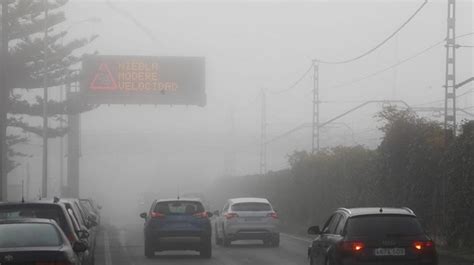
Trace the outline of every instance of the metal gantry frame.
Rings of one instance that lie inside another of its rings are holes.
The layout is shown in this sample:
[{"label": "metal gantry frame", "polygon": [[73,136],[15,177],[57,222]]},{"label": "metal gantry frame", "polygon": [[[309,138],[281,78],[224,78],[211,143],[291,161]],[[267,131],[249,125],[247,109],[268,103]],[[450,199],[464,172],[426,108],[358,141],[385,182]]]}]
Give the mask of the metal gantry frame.
[{"label": "metal gantry frame", "polygon": [[261,127],[260,160],[260,175],[266,174],[267,172],[267,121],[266,100],[266,94],[264,89],[262,89],[261,92],[262,101],[261,104]]},{"label": "metal gantry frame", "polygon": [[456,0],[448,0],[448,6],[447,13],[448,11],[447,23],[446,52],[446,61],[445,84],[444,86],[445,90],[444,128],[446,136],[445,137],[446,142],[456,136],[456,63],[456,29],[455,31],[456,23]]},{"label": "metal gantry frame", "polygon": [[319,65],[317,60],[313,60],[313,101],[312,124],[312,146],[311,153],[314,154],[320,151],[320,110],[319,87]]}]

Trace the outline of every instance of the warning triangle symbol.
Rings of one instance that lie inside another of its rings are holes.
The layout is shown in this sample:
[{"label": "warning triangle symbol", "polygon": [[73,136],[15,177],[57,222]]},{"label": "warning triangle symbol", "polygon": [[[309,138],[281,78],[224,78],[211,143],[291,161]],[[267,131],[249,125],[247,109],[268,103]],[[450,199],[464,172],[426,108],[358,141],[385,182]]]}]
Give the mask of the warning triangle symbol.
[{"label": "warning triangle symbol", "polygon": [[90,89],[95,90],[115,90],[118,88],[113,76],[107,64],[106,63],[102,63],[99,68],[99,69],[90,85]]}]

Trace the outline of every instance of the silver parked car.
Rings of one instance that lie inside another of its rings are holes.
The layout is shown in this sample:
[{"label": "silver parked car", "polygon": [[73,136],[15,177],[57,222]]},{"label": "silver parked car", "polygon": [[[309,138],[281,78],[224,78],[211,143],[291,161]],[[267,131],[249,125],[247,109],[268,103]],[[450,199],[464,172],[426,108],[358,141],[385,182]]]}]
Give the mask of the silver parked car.
[{"label": "silver parked car", "polygon": [[263,240],[264,244],[275,247],[279,246],[280,239],[278,215],[268,200],[261,198],[234,198],[227,201],[221,213],[216,211],[217,218],[215,224],[215,232],[216,244],[220,245],[229,246],[232,241],[241,240]]}]

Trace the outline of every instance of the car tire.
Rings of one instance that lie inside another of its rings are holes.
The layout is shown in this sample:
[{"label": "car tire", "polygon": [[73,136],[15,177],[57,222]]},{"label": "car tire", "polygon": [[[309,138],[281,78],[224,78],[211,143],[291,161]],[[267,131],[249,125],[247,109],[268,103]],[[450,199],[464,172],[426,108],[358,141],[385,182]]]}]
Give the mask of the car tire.
[{"label": "car tire", "polygon": [[264,239],[262,240],[264,245],[266,246],[270,246],[272,241],[270,240],[272,239]]},{"label": "car tire", "polygon": [[271,242],[271,246],[274,247],[279,247],[280,243],[280,236],[281,235],[277,234],[272,238]]},{"label": "car tire", "polygon": [[215,229],[215,241],[216,245],[220,245],[218,246],[222,245],[222,238],[220,238],[218,233],[217,226],[216,224]]},{"label": "car tire", "polygon": [[327,257],[326,260],[325,265],[333,265],[334,263],[334,261],[333,263],[329,257]]},{"label": "car tire", "polygon": [[154,249],[149,239],[145,239],[144,249],[144,253],[146,258],[153,258],[155,256],[154,251]]},{"label": "car tire", "polygon": [[227,238],[225,230],[223,228],[222,232],[223,230],[222,235],[223,233],[222,242],[222,243],[224,247],[229,247],[231,244],[231,240]]},{"label": "car tire", "polygon": [[224,247],[230,247],[231,245],[231,240],[226,237],[225,234],[225,232],[222,240],[224,242],[222,242]]},{"label": "car tire", "polygon": [[212,257],[212,246],[211,237],[207,237],[209,238],[203,238],[202,241],[202,247],[200,250],[200,255],[203,259],[204,258],[208,259]]}]

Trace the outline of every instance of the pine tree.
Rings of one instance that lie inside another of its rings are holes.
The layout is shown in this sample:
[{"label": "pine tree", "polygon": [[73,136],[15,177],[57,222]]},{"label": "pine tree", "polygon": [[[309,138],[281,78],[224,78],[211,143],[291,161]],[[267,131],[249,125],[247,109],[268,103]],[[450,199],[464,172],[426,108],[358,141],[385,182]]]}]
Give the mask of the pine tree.
[{"label": "pine tree", "polygon": [[[44,53],[47,52],[47,86],[52,90],[63,89],[64,85],[79,81],[79,76],[76,70],[85,55],[80,50],[95,39],[96,35],[89,38],[84,38],[63,42],[68,32],[63,30],[66,19],[63,9],[68,2],[67,0],[19,0],[8,2],[8,22],[7,26],[9,50],[7,69],[7,82],[10,95],[7,106],[9,134],[6,139],[7,151],[7,172],[12,170],[19,164],[13,161],[15,157],[26,155],[14,151],[14,145],[28,141],[28,139],[19,135],[22,131],[35,135],[42,136],[43,130],[42,126],[38,126],[31,122],[42,117],[43,113],[43,97],[37,97],[33,100],[30,99],[32,93],[42,91],[43,87],[44,67]],[[94,106],[83,104],[79,98],[71,98],[67,101],[48,100],[48,117],[57,120],[61,119],[61,115],[80,113],[94,108]],[[67,133],[67,128],[49,127],[47,133],[47,138],[62,137]],[[48,38],[44,39],[45,24],[48,29]],[[49,15],[45,17],[46,7]],[[45,52],[45,40],[47,44]]]}]

